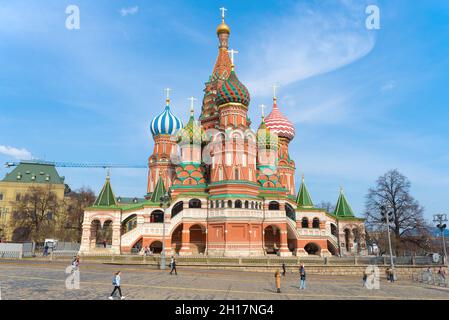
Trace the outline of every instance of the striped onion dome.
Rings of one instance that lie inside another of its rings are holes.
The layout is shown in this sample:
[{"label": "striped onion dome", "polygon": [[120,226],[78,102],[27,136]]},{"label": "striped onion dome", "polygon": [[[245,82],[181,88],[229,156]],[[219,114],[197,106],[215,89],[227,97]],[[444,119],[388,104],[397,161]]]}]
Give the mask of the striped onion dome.
[{"label": "striped onion dome", "polygon": [[153,136],[163,134],[175,135],[183,126],[181,120],[178,118],[171,112],[168,102],[164,111],[159,115],[153,119],[150,126]]},{"label": "striped onion dome", "polygon": [[275,97],[273,105],[273,108],[271,112],[265,119],[265,124],[272,132],[276,133],[279,137],[283,137],[292,140],[295,135],[295,128],[292,122],[290,121],[282,114],[277,106],[277,102]]},{"label": "striped onion dome", "polygon": [[220,105],[233,102],[234,103],[240,103],[248,107],[250,100],[250,95],[248,90],[239,80],[234,72],[233,68],[227,80],[223,82],[223,84],[218,88],[217,99],[217,104]]}]

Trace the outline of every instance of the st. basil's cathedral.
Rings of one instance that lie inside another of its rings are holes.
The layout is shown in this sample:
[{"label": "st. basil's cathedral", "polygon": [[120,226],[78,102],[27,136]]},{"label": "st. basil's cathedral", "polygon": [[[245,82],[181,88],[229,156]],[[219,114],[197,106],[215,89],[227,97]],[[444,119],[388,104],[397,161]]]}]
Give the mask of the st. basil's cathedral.
[{"label": "st. basil's cathedral", "polygon": [[334,212],[315,207],[303,177],[298,192],[295,185],[295,161],[290,158],[289,145],[295,136],[295,126],[282,113],[275,94],[271,112],[262,119],[257,131],[252,130],[248,110],[250,106],[250,92],[238,78],[229,48],[230,28],[222,17],[222,22],[216,30],[219,42],[218,56],[212,73],[205,85],[200,118],[196,121],[192,107],[190,118],[185,125],[170,109],[170,101],[168,93],[164,110],[151,121],[150,128],[154,141],[154,147],[148,161],[149,168],[146,198],[133,198],[115,197],[109,175],[95,203],[85,211],[81,249],[82,254],[105,252],[117,254],[135,252],[148,247],[153,253],[160,253],[164,242],[167,255],[252,256],[276,255],[281,256],[299,256],[318,255],[324,257],[334,255],[366,255],[364,220],[355,216],[341,188]]}]

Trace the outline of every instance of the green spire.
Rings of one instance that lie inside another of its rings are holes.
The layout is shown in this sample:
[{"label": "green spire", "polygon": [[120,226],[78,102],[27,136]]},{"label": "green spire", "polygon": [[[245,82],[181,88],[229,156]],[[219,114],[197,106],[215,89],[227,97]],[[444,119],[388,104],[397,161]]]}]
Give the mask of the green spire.
[{"label": "green spire", "polygon": [[97,207],[99,206],[102,207],[116,206],[117,204],[116,199],[111,186],[109,173],[108,172],[106,179],[106,181],[98,197],[92,206]]},{"label": "green spire", "polygon": [[296,201],[299,207],[312,208],[314,207],[313,202],[309,193],[307,189],[306,185],[304,181],[304,176],[303,174],[302,181],[298,195]]},{"label": "green spire", "polygon": [[354,214],[344,194],[343,189],[344,188],[340,188],[340,194],[336,207],[333,214],[339,217],[354,217]]},{"label": "green spire", "polygon": [[159,175],[159,178],[154,190],[150,198],[151,202],[156,203],[160,203],[160,200],[162,196],[166,193],[166,191],[163,180],[161,175]]}]

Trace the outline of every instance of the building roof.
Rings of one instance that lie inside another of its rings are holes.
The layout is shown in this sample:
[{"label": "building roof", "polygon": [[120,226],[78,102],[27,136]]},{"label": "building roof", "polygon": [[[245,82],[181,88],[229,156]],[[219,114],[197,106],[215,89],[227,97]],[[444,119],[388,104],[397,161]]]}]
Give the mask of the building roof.
[{"label": "building roof", "polygon": [[151,122],[150,128],[153,136],[163,134],[175,135],[183,126],[181,120],[177,117],[171,112],[169,104],[170,100],[167,98],[166,102],[166,106],[163,112],[153,119]]},{"label": "building roof", "polygon": [[300,188],[300,190],[297,197],[296,202],[297,203],[299,207],[306,208],[312,208],[314,207],[313,202],[307,188],[304,179],[304,175],[302,178],[302,182]]},{"label": "building roof", "polygon": [[355,216],[352,209],[349,204],[344,194],[343,189],[344,188],[341,188],[340,193],[339,199],[338,199],[336,207],[334,211],[334,215],[338,217],[353,217]]},{"label": "building roof", "polygon": [[1,181],[6,182],[35,183],[56,184],[64,184],[65,177],[59,175],[56,169],[54,164],[41,162],[37,161],[21,161],[19,165],[13,169],[10,173],[6,174],[5,178]]},{"label": "building roof", "polygon": [[160,200],[161,198],[166,192],[165,186],[161,176],[159,176],[159,178],[154,190],[152,194],[151,195],[150,201],[154,203],[160,203]]},{"label": "building roof", "polygon": [[223,84],[218,88],[217,103],[219,105],[230,103],[240,103],[248,107],[250,100],[250,95],[248,90],[245,85],[239,81],[236,74],[234,70],[231,70],[231,73],[227,80],[223,82]]},{"label": "building roof", "polygon": [[114,194],[111,186],[109,174],[106,178],[106,179],[105,183],[99,195],[93,205],[93,207],[104,207],[117,206],[117,201]]}]

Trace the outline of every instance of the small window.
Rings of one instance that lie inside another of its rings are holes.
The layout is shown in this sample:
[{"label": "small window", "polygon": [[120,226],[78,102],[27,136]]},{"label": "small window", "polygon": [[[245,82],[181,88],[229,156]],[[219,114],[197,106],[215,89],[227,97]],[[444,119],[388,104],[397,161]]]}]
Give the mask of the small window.
[{"label": "small window", "polygon": [[46,215],[47,219],[48,220],[53,220],[53,214],[50,210],[49,213],[48,211]]},{"label": "small window", "polygon": [[3,199],[3,195],[4,194],[0,193],[0,201],[4,200]]},{"label": "small window", "polygon": [[20,201],[21,199],[21,194],[19,193],[17,194],[16,195],[16,201]]}]

